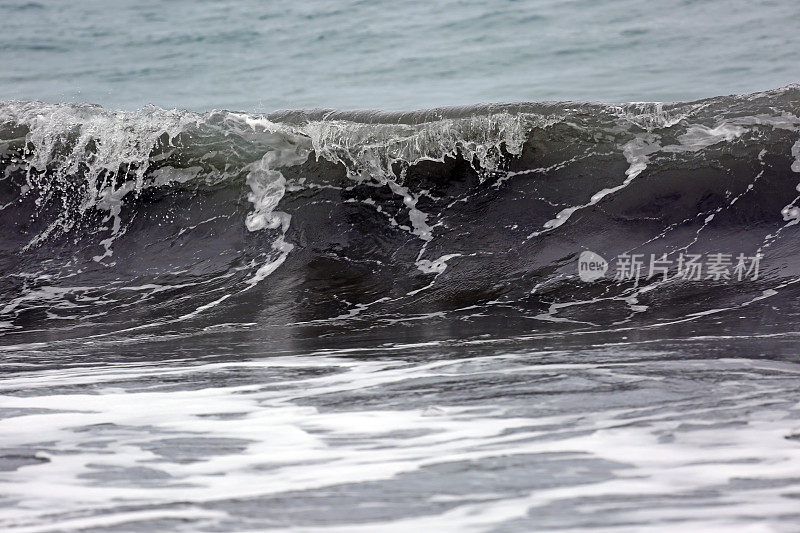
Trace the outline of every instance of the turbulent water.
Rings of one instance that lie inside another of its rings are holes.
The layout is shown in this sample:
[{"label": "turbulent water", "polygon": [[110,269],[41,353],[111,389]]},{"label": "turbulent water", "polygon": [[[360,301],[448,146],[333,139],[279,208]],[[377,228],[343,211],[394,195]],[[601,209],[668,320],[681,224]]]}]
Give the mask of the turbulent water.
[{"label": "turbulent water", "polygon": [[[6,530],[261,530],[271,528],[330,531],[431,529],[461,531],[703,529],[792,532],[800,523],[800,355],[797,351],[800,285],[800,86],[673,104],[530,103],[443,108],[404,113],[315,110],[263,114],[173,111],[152,107],[129,113],[90,105],[11,102],[0,105],[0,351],[0,524]],[[607,271],[588,280],[579,265],[588,257]],[[645,265],[626,273],[625,258]]]}]

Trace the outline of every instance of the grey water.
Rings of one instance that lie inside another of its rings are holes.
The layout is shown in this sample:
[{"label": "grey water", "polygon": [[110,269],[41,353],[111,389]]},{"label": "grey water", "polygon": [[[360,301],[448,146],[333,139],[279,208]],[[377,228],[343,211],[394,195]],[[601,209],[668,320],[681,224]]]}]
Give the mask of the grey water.
[{"label": "grey water", "polygon": [[[794,532],[800,525],[800,88],[800,6],[794,1],[634,0],[389,2],[385,1],[0,1],[0,529],[11,532],[218,531],[382,532],[389,531],[701,531]],[[675,267],[688,253],[764,256],[757,276],[689,279],[671,268],[668,279],[613,280],[613,257],[626,253],[667,254]],[[591,283],[578,279],[578,253],[589,250],[610,262],[612,273]]]},{"label": "grey water", "polygon": [[197,110],[224,109],[265,113],[283,108],[413,109],[492,102],[558,100],[623,101],[677,101],[770,89],[798,81],[800,7],[790,0],[667,0],[652,2],[629,0],[444,0],[436,2],[336,1],[281,2],[248,0],[99,1],[51,2],[4,0],[0,6],[0,99],[89,102],[117,109],[137,109],[149,103],[162,107]]}]

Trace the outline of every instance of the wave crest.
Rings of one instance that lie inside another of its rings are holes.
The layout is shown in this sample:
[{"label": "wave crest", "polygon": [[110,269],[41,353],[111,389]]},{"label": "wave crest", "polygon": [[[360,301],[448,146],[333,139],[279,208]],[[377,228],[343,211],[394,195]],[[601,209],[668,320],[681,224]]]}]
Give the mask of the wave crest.
[{"label": "wave crest", "polygon": [[[751,254],[764,250],[768,283],[715,291],[714,306],[733,309],[769,290],[770,298],[791,292],[800,262],[784,260],[796,251],[793,238],[800,166],[800,86],[775,91],[679,104],[625,104],[554,103],[487,105],[403,113],[326,111],[291,111],[262,115],[224,111],[197,113],[148,107],[136,112],[111,111],[89,105],[13,102],[0,105],[0,220],[9,230],[2,242],[4,282],[0,290],[10,303],[1,312],[10,331],[25,330],[29,325],[96,315],[103,327],[129,321],[109,314],[110,308],[140,302],[156,323],[202,319],[218,311],[255,305],[269,323],[357,320],[360,316],[450,312],[460,308],[500,305],[534,321],[576,325],[641,320],[663,323],[667,318],[642,301],[648,298],[680,299],[699,287],[678,283],[641,286],[603,281],[588,287],[576,282],[575,259],[585,249],[607,258],[626,252],[678,254],[726,247]],[[685,304],[684,313],[701,313],[707,306]],[[302,310],[286,304],[303,301]]]}]

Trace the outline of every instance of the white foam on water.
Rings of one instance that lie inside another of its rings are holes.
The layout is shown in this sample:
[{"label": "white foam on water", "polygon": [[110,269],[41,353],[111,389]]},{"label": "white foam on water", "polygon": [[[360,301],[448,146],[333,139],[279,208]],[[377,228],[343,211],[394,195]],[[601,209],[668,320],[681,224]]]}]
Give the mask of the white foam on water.
[{"label": "white foam on water", "polygon": [[246,218],[245,225],[249,231],[257,231],[267,228],[274,229],[281,226],[283,219],[280,215],[273,212],[284,195],[286,188],[286,181],[281,172],[274,169],[285,166],[293,166],[303,163],[308,157],[310,150],[309,146],[300,142],[303,138],[299,136],[291,138],[291,143],[275,146],[258,161],[248,166],[247,183],[251,190],[247,198],[253,205],[253,210]]},{"label": "white foam on water", "polygon": [[[13,102],[0,106],[0,121],[25,125],[28,129],[26,136],[27,193],[38,191],[37,204],[41,202],[56,189],[70,188],[70,176],[81,174],[86,186],[76,191],[82,194],[77,212],[64,200],[61,212],[46,230],[31,239],[27,247],[35,246],[56,231],[68,231],[77,217],[93,208],[109,211],[108,220],[113,220],[111,241],[116,237],[120,227],[119,211],[122,199],[128,192],[139,191],[146,186],[145,177],[151,152],[162,136],[172,140],[189,125],[200,120],[200,115],[173,110],[169,111],[149,106],[138,112],[108,111],[92,105],[53,105],[36,102]],[[123,165],[127,170],[120,183],[116,179]],[[110,242],[104,242],[105,251],[101,258],[110,255]]]},{"label": "white foam on water", "polygon": [[691,125],[687,128],[686,132],[678,137],[680,144],[680,148],[666,148],[665,151],[669,151],[675,149],[690,151],[698,151],[722,142],[730,142],[738,138],[746,132],[745,128],[731,124],[723,123],[717,126],[711,127],[700,125]]},{"label": "white foam on water", "polygon": [[462,254],[446,254],[434,260],[421,259],[416,262],[418,269],[424,273],[432,273],[441,274],[447,268],[447,261],[453,258],[462,256]]},{"label": "white foam on water", "polygon": [[583,204],[569,207],[558,212],[554,218],[544,223],[544,229],[536,231],[528,235],[526,241],[553,230],[563,225],[577,211],[596,205],[604,198],[625,188],[646,169],[650,155],[661,150],[658,136],[648,133],[638,135],[622,147],[622,152],[630,166],[625,173],[625,178],[619,185],[603,189],[593,194],[588,202]]},{"label": "white foam on water", "polygon": [[[794,161],[791,166],[791,169],[793,172],[800,173],[800,138],[792,147],[791,153],[795,160]],[[800,192],[800,185],[798,185],[798,189]]]},{"label": "white foam on water", "polygon": [[417,124],[361,123],[339,120],[312,121],[302,127],[302,131],[310,137],[316,156],[333,162],[342,164],[354,178],[368,174],[370,179],[387,180],[397,180],[395,165],[408,166],[424,161],[442,161],[459,153],[469,162],[477,160],[482,168],[493,170],[504,160],[500,148],[501,144],[509,154],[520,154],[528,130],[535,125],[544,125],[555,119],[521,114],[497,113],[489,115],[476,115],[462,118],[436,120]]},{"label": "white foam on water", "polygon": [[[26,450],[37,459],[15,470],[0,472],[0,491],[14,506],[0,506],[0,525],[7,531],[33,531],[136,523],[158,518],[180,517],[192,524],[238,530],[246,526],[229,506],[221,513],[217,503],[259,498],[269,504],[292,493],[282,506],[298,505],[313,513],[303,501],[305,491],[332,491],[347,483],[352,516],[328,527],[293,524],[308,531],[407,530],[412,527],[450,531],[486,531],[516,520],[534,521],[538,511],[563,506],[622,524],[696,526],[780,519],[798,513],[793,501],[784,497],[800,471],[800,446],[788,437],[800,423],[800,404],[793,391],[800,369],[797,364],[747,360],[671,361],[667,359],[609,363],[538,363],[543,354],[534,353],[408,363],[399,358],[350,359],[334,355],[288,356],[253,361],[201,364],[127,364],[26,372],[0,378],[0,405],[17,413],[0,420],[0,455]],[[417,516],[399,505],[390,518],[357,518],[359,505],[367,505],[376,489],[367,483],[388,483],[382,502],[391,509],[394,492],[403,493],[404,477],[449,465],[493,468],[494,461],[516,457],[516,470],[558,459],[576,461],[576,474],[532,470],[530,483],[506,485],[514,478],[509,470],[499,470],[500,478],[484,478],[484,490],[476,492],[461,485],[457,468],[451,484],[432,488],[430,496],[450,504]],[[596,523],[581,524],[580,516],[568,511],[555,520],[558,526],[593,532]],[[481,397],[471,399],[470,386],[488,379],[497,384],[514,381],[515,387],[484,388]],[[410,395],[419,383],[440,383],[424,402]],[[605,474],[597,479],[579,465],[590,459]],[[634,397],[614,396],[612,384],[641,392]],[[248,376],[244,383],[224,385],[229,372]],[[382,399],[376,403],[358,401],[365,393]],[[157,474],[158,483],[148,482],[141,472]],[[446,383],[460,382],[459,390],[449,392]],[[716,376],[714,389],[705,386],[708,377]],[[574,397],[596,398],[574,404]],[[261,520],[271,520],[268,506]],[[337,408],[324,408],[334,398]],[[740,485],[738,480],[759,480]]]}]

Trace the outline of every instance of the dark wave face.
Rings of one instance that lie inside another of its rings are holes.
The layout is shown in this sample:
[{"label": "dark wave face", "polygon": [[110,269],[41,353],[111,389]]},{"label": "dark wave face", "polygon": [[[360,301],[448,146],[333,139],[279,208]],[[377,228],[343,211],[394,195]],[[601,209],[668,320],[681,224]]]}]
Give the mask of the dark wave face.
[{"label": "dark wave face", "polygon": [[241,327],[255,328],[267,339],[369,334],[430,338],[467,328],[476,334],[500,330],[521,334],[612,331],[639,337],[666,331],[788,331],[797,323],[800,270],[796,224],[800,221],[800,87],[795,85],[770,92],[674,104],[626,104],[555,103],[492,105],[404,113],[304,111],[256,115],[223,111],[200,114],[149,107],[134,113],[109,111],[95,106],[13,102],[0,105],[0,324],[4,344],[58,340],[130,330],[165,333]]}]

